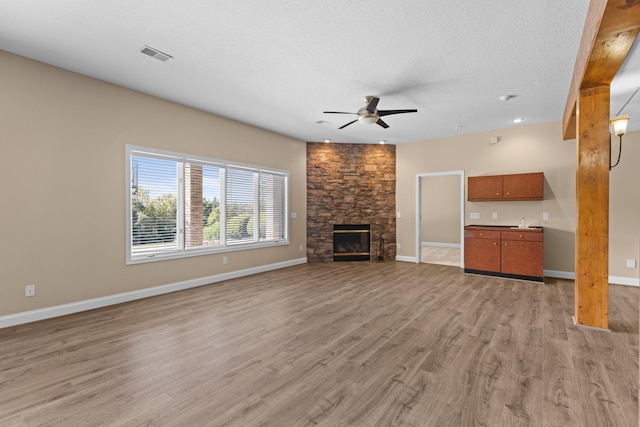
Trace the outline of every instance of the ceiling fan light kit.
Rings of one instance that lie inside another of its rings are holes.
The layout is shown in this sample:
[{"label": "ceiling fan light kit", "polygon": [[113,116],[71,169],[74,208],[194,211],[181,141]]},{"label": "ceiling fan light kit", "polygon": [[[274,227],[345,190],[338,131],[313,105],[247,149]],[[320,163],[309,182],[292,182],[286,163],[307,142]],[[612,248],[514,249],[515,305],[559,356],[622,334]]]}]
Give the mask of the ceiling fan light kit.
[{"label": "ceiling fan light kit", "polygon": [[396,114],[411,113],[417,112],[417,109],[387,110],[378,110],[377,105],[380,99],[380,97],[368,96],[364,98],[365,105],[357,111],[357,113],[350,112],[330,111],[324,111],[325,114],[351,114],[359,116],[356,119],[338,128],[338,129],[342,129],[356,122],[359,122],[365,124],[377,124],[385,129],[390,126],[379,117]]},{"label": "ceiling fan light kit", "polygon": [[360,115],[358,118],[359,123],[372,124],[378,121],[379,117],[376,115]]}]

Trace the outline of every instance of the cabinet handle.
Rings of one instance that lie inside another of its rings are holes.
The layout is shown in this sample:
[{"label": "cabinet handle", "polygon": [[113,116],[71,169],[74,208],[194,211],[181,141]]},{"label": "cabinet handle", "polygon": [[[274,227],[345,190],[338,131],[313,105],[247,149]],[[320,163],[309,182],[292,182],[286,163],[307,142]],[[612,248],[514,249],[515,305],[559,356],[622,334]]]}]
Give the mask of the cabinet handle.
[{"label": "cabinet handle", "polygon": [[506,195],[509,196],[510,194],[511,193],[507,192]]},{"label": "cabinet handle", "polygon": [[499,194],[500,193],[496,192],[496,196],[499,196]]},{"label": "cabinet handle", "polygon": [[495,246],[497,246],[497,243],[495,242],[492,244]]},{"label": "cabinet handle", "polygon": [[508,246],[508,243],[503,244],[506,246]]},{"label": "cabinet handle", "polygon": [[480,236],[484,236],[484,234],[482,233],[480,233]]},{"label": "cabinet handle", "polygon": [[522,234],[518,237],[523,238],[523,235]]}]

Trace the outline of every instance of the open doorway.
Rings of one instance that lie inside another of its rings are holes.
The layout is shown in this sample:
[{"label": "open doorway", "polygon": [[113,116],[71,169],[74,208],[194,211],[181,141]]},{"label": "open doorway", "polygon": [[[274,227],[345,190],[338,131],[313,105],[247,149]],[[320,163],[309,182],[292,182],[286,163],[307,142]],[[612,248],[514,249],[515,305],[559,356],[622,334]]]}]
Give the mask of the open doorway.
[{"label": "open doorway", "polygon": [[464,171],[452,171],[448,172],[418,174],[416,184],[417,191],[416,196],[416,258],[418,263],[422,262],[457,266],[463,268],[464,240]]}]

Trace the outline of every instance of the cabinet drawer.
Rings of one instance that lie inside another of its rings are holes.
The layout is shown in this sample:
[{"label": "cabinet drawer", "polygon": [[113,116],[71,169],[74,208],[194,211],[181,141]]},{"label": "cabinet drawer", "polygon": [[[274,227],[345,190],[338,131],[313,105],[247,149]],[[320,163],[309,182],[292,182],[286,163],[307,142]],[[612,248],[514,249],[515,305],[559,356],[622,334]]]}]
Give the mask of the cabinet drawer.
[{"label": "cabinet drawer", "polygon": [[543,241],[543,233],[539,232],[522,231],[518,231],[514,230],[515,231],[501,231],[501,240],[522,241]]},{"label": "cabinet drawer", "polygon": [[465,230],[464,238],[468,238],[491,239],[500,239],[500,231],[475,230]]}]

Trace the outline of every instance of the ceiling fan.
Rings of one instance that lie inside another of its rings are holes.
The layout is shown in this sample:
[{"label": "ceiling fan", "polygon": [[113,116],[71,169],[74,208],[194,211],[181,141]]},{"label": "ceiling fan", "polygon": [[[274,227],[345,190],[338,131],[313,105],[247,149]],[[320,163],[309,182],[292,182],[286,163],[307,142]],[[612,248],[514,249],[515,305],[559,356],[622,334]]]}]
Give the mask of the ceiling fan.
[{"label": "ceiling fan", "polygon": [[378,110],[377,105],[380,99],[378,97],[370,96],[366,96],[364,100],[366,104],[355,113],[350,112],[328,111],[324,111],[325,114],[351,114],[358,115],[358,118],[338,128],[342,129],[358,121],[361,123],[370,124],[375,123],[384,128],[388,128],[390,126],[379,117],[395,114],[408,113],[413,113],[417,112],[417,109],[386,110]]}]

